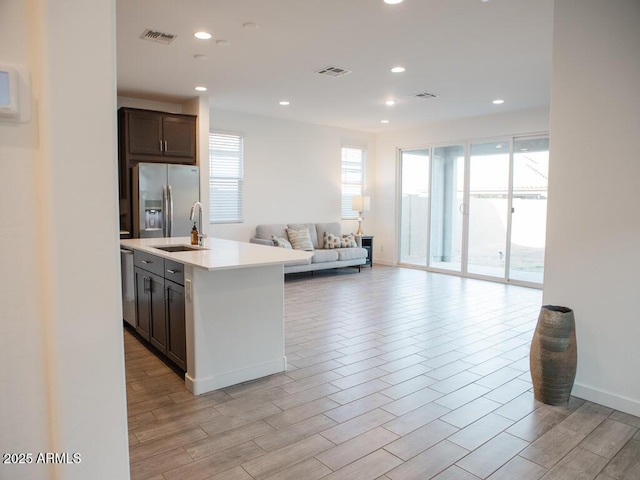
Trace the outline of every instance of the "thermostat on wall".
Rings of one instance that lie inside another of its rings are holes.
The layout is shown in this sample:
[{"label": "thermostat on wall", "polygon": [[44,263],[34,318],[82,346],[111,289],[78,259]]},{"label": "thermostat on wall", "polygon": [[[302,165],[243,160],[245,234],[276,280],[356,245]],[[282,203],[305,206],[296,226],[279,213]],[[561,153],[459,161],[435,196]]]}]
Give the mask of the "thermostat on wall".
[{"label": "thermostat on wall", "polygon": [[12,66],[0,64],[0,120],[18,122],[24,123],[29,121],[30,116],[29,87],[28,75],[24,69],[18,66]]}]

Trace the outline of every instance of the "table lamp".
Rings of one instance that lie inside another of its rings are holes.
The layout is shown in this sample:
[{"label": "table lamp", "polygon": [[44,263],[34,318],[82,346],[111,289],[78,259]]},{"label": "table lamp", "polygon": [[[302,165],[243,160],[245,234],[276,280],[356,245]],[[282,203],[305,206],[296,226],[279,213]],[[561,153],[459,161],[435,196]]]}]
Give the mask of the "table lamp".
[{"label": "table lamp", "polygon": [[352,198],[352,209],[358,212],[358,230],[355,235],[361,235],[363,234],[361,226],[363,219],[363,213],[370,210],[370,196],[356,196]]}]

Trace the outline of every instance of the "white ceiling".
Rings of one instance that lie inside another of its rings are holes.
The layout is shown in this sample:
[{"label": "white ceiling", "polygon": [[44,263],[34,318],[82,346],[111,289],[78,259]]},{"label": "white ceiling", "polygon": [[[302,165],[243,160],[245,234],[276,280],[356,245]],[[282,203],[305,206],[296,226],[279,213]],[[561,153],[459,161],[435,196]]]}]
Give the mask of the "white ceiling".
[{"label": "white ceiling", "polygon": [[[223,109],[374,132],[399,129],[450,119],[549,106],[550,90],[553,0],[407,0],[397,5],[385,5],[382,0],[117,0],[118,95],[166,101],[182,102],[199,94],[193,90],[196,85],[207,85],[212,107]],[[139,39],[145,28],[178,35],[170,46]],[[341,77],[325,77],[314,72],[331,64],[353,72]],[[195,40],[193,32],[200,30],[212,32],[213,40]],[[424,91],[439,95],[433,99],[418,99],[410,96]],[[397,64],[406,67],[406,73],[392,74],[389,69]],[[398,101],[392,108],[383,103],[390,97]],[[500,107],[491,103],[496,97],[506,100]],[[283,108],[277,102],[288,99],[292,105]],[[215,44],[219,39],[230,41],[228,47]],[[242,27],[246,22],[254,22],[259,28]],[[194,59],[195,54],[206,54],[206,60]],[[383,118],[391,122],[386,125],[379,123]]]}]

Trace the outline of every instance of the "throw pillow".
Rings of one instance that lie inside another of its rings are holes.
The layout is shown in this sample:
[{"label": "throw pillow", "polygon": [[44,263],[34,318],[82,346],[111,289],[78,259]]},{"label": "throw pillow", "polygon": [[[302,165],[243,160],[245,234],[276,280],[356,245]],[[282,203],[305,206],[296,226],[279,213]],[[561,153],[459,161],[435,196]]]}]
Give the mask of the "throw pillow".
[{"label": "throw pillow", "polygon": [[326,249],[345,248],[356,247],[355,237],[351,235],[348,235],[341,238],[329,232],[325,232],[323,237],[324,243],[324,248]]},{"label": "throw pillow", "polygon": [[340,248],[341,240],[338,236],[337,238],[334,234],[328,232],[324,232],[323,239],[323,245],[325,249],[329,249]]},{"label": "throw pillow", "polygon": [[274,246],[282,248],[292,249],[292,245],[289,241],[282,237],[276,237],[275,235],[271,235],[271,239],[274,245]]},{"label": "throw pillow", "polygon": [[308,251],[312,251],[314,250],[312,241],[308,229],[296,230],[291,229],[287,228],[287,233],[288,237],[293,249]]},{"label": "throw pillow", "polygon": [[352,233],[350,234],[343,235],[343,239],[348,243],[347,247],[353,248],[357,248],[358,246],[357,242],[356,241],[355,234]]}]

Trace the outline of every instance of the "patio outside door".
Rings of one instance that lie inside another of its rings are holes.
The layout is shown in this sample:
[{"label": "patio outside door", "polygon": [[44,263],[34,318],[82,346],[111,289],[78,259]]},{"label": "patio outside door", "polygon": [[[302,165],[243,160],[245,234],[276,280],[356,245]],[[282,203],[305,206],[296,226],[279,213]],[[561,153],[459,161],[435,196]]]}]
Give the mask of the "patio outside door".
[{"label": "patio outside door", "polygon": [[505,264],[507,256],[507,232],[509,201],[509,167],[510,161],[509,142],[503,141],[471,144],[468,213],[468,241],[467,272],[474,275],[505,278]]},{"label": "patio outside door", "polygon": [[530,285],[541,285],[543,281],[548,169],[548,137],[522,137],[518,138],[454,145],[428,147],[400,152],[401,191],[400,224],[400,263],[433,271],[453,272],[462,275]]}]

